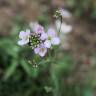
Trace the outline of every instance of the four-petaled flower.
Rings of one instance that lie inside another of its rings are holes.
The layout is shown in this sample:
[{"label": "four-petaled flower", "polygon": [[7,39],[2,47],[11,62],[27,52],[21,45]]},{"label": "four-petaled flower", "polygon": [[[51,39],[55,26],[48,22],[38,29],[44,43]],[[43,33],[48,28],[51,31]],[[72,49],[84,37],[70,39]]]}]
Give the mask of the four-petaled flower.
[{"label": "four-petaled flower", "polygon": [[50,48],[52,44],[53,45],[59,45],[60,44],[60,40],[58,36],[56,34],[55,30],[51,28],[50,27],[48,31],[45,35],[45,33],[41,35],[42,38],[46,38],[45,43],[44,41],[45,47]]},{"label": "four-petaled flower", "polygon": [[18,41],[18,44],[21,45],[21,46],[29,43],[30,34],[30,30],[27,29],[26,31],[21,31],[19,35],[19,38],[22,39]]}]

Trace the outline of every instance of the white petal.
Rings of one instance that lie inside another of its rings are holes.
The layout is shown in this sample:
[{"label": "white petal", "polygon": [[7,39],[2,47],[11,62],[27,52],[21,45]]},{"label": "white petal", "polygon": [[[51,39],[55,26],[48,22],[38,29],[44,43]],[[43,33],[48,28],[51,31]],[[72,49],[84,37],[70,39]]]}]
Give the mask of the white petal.
[{"label": "white petal", "polygon": [[35,30],[35,26],[38,25],[38,22],[31,22],[29,25],[32,30],[34,31]]},{"label": "white petal", "polygon": [[58,37],[54,37],[53,39],[52,37],[51,43],[54,45],[59,45],[60,43],[60,39]]},{"label": "white petal", "polygon": [[26,29],[26,35],[30,35],[30,30],[28,29]]},{"label": "white petal", "polygon": [[42,33],[40,39],[43,40],[47,39],[47,37],[48,37],[46,33]]},{"label": "white petal", "polygon": [[66,34],[67,33],[71,32],[72,30],[72,26],[68,25],[67,25],[64,23],[62,23],[61,30],[61,32]]},{"label": "white petal", "polygon": [[20,40],[19,42],[18,40],[18,45],[22,45],[21,46],[25,45],[30,41],[28,40],[24,41],[26,40]]},{"label": "white petal", "polygon": [[66,18],[70,18],[71,17],[71,13],[67,10],[63,9],[60,9],[59,12],[61,13],[62,17]]},{"label": "white petal", "polygon": [[50,48],[51,47],[51,43],[50,40],[46,40],[44,43],[45,47]]},{"label": "white petal", "polygon": [[55,22],[57,30],[61,29],[60,28],[61,22],[60,20],[56,20]]}]

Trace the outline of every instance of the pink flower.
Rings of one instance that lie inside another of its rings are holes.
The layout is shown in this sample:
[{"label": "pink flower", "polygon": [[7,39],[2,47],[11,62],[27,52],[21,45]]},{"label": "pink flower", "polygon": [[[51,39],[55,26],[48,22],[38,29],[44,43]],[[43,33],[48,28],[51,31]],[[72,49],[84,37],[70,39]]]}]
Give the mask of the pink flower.
[{"label": "pink flower", "polygon": [[[46,34],[46,39],[44,43],[45,45],[45,47],[50,48],[52,44],[53,45],[59,45],[60,43],[60,41],[59,36],[58,38],[54,29],[50,28]],[[44,37],[43,36],[43,38],[44,38]]]},{"label": "pink flower", "polygon": [[34,50],[35,54],[37,54],[41,56],[42,57],[44,57],[47,52],[47,49],[44,44],[39,45],[41,46],[35,48]]},{"label": "pink flower", "polygon": [[26,44],[29,43],[30,31],[28,28],[26,31],[21,31],[19,35],[19,38],[22,39],[18,41],[18,45],[22,45],[21,46]]}]

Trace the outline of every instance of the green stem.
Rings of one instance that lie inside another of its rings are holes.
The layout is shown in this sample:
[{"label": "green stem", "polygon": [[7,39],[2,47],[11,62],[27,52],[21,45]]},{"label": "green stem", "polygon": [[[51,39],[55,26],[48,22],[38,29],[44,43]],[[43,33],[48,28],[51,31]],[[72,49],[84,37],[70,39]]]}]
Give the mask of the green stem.
[{"label": "green stem", "polygon": [[60,27],[58,32],[58,36],[60,36],[60,34],[62,23],[62,15],[60,18],[61,24],[60,22]]}]

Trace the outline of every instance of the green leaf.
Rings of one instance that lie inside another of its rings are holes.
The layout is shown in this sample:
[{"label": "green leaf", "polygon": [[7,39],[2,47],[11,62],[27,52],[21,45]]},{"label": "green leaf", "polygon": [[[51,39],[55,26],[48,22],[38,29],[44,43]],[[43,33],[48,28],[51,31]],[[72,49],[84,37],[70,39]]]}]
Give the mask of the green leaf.
[{"label": "green leaf", "polygon": [[87,87],[84,91],[84,96],[93,96],[93,94],[92,89],[88,88]]},{"label": "green leaf", "polygon": [[18,64],[17,60],[14,60],[13,58],[12,63],[9,67],[10,68],[7,68],[6,72],[5,70],[5,74],[3,78],[5,80],[6,80],[11,76],[12,76],[16,69],[18,65]]}]

